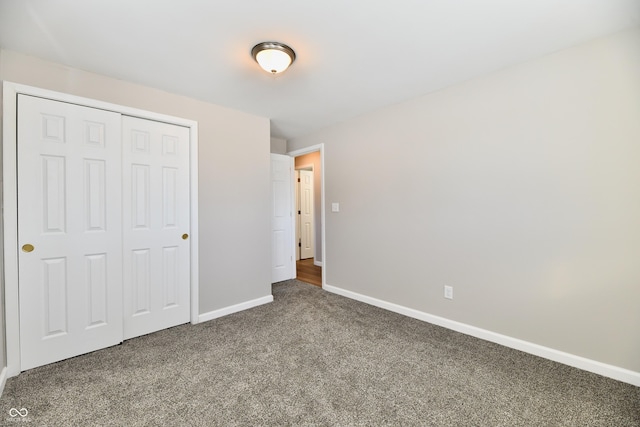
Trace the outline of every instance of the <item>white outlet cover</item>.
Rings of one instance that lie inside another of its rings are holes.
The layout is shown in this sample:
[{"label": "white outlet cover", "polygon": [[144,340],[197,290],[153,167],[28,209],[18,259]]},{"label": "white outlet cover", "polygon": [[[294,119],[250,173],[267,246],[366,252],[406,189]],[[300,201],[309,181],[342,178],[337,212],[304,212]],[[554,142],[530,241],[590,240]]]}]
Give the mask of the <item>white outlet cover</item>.
[{"label": "white outlet cover", "polygon": [[335,202],[333,202],[332,205],[332,212],[339,212],[340,206],[339,208],[339,203]]}]

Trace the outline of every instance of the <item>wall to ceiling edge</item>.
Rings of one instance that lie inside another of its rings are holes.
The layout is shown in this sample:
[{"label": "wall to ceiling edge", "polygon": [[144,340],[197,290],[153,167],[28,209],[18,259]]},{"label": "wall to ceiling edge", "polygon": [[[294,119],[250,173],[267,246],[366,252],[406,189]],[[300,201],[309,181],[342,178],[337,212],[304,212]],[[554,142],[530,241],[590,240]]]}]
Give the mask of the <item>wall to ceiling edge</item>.
[{"label": "wall to ceiling edge", "polygon": [[[305,137],[287,141],[289,151],[325,143],[326,206],[340,201],[340,213],[326,212],[326,283],[349,294],[396,305],[628,371],[640,381],[640,266],[640,43],[640,29],[637,28],[577,46],[364,115]],[[454,300],[443,299],[443,285],[454,286]]]},{"label": "wall to ceiling edge", "polygon": [[197,121],[199,133],[199,266],[199,311],[200,315],[266,297],[271,295],[270,250],[269,218],[270,206],[270,124],[268,119],[136,84],[80,70],[8,50],[0,50],[0,80],[13,82]]}]

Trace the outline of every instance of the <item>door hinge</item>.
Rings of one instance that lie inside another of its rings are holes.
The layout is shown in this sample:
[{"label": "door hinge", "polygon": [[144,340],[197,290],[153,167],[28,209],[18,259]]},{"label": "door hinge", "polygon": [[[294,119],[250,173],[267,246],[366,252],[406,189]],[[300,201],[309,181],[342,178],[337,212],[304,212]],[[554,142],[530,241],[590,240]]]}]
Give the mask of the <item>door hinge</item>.
[{"label": "door hinge", "polygon": [[298,215],[302,214],[301,213],[300,209],[299,211],[298,209]]},{"label": "door hinge", "polygon": [[301,179],[299,178],[298,177],[297,182],[301,182]]}]

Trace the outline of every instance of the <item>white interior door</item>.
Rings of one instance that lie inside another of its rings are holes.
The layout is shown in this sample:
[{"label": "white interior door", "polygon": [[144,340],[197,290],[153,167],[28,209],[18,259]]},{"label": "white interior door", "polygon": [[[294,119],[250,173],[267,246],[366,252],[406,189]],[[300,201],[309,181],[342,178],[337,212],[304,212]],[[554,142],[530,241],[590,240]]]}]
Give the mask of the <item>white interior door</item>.
[{"label": "white interior door", "polygon": [[271,187],[272,209],[271,227],[272,241],[272,283],[295,278],[295,263],[293,253],[293,227],[294,221],[292,213],[293,201],[293,158],[285,155],[271,154]]},{"label": "white interior door", "polygon": [[123,116],[123,209],[124,329],[124,338],[126,339],[189,322],[190,318],[190,248],[188,239],[190,230],[189,153],[189,128],[138,118]]},{"label": "white interior door", "polygon": [[23,95],[18,96],[18,194],[19,296],[21,369],[25,370],[116,344],[122,341],[121,227],[121,114]]},{"label": "white interior door", "polygon": [[313,171],[304,170],[300,170],[300,221],[300,258],[303,259],[314,258],[314,216]]}]

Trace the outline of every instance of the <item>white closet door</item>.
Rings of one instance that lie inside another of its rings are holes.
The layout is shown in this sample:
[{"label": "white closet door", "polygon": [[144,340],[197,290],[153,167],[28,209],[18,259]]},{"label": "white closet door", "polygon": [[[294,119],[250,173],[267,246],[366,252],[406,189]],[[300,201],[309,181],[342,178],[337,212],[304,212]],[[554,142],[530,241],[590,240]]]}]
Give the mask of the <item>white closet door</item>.
[{"label": "white closet door", "polygon": [[19,292],[21,370],[28,369],[116,344],[122,341],[122,299],[121,194],[121,115],[116,113],[28,96],[18,96],[18,198]]},{"label": "white closet door", "polygon": [[188,237],[190,230],[189,161],[189,128],[136,118],[123,116],[123,207],[124,333],[126,339],[189,322],[190,316],[190,248]]}]

